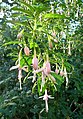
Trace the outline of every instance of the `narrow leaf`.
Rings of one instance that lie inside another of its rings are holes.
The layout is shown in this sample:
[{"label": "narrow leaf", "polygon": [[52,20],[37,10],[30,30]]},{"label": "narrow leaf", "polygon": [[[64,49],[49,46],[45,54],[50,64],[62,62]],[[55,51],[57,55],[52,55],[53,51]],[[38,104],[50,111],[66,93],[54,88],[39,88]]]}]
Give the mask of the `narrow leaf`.
[{"label": "narrow leaf", "polygon": [[49,14],[45,14],[44,18],[52,18],[63,19],[67,17],[65,15],[57,14],[47,13]]}]

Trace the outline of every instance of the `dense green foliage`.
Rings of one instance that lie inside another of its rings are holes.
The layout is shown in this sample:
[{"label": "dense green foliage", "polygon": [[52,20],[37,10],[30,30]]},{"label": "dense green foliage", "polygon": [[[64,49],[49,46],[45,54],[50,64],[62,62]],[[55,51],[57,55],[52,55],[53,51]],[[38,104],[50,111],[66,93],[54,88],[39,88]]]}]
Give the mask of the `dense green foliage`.
[{"label": "dense green foliage", "polygon": [[[6,6],[4,8],[1,2],[1,7],[2,13],[4,10],[4,15],[0,21],[1,25],[0,26],[0,80],[0,118],[3,119],[82,119],[83,117],[82,113],[83,103],[82,104],[83,96],[83,78],[82,80],[83,74],[83,47],[82,42],[83,38],[82,34],[83,34],[83,5],[82,1],[80,0],[75,1],[73,0],[69,2],[68,1],[64,2],[63,0],[57,1],[42,0],[38,1],[39,0],[33,0],[32,2],[24,0],[16,0],[15,2],[11,3],[6,2]],[[39,98],[44,94],[47,89],[48,94],[55,98],[53,99],[48,99],[48,110],[46,110],[44,98]],[[38,60],[38,68],[35,69],[33,64],[32,66],[32,61],[35,56]],[[45,72],[48,70],[48,66],[45,65],[48,61],[51,66],[51,72]],[[34,76],[36,71],[36,78],[34,82],[33,81]],[[73,24],[74,25],[78,26],[73,28]],[[43,83],[42,77],[45,79]],[[22,72],[22,78],[21,76],[20,71]],[[28,50],[25,49],[26,46]],[[61,74],[61,72],[64,73],[65,74]],[[43,68],[44,70],[40,69]]]}]

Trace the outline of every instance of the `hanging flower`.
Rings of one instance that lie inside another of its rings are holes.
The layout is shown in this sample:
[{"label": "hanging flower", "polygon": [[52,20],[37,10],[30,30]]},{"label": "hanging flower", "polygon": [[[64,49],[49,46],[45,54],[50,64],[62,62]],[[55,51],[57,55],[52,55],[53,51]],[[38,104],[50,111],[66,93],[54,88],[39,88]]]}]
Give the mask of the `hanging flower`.
[{"label": "hanging flower", "polygon": [[35,56],[32,61],[32,63],[34,70],[37,70],[38,66],[38,60]]},{"label": "hanging flower", "polygon": [[10,69],[10,71],[16,69],[18,69],[18,79],[20,83],[20,90],[22,90],[22,85],[21,87],[22,81],[21,83],[22,75],[22,70],[26,71],[27,72],[28,72],[28,68],[29,67],[25,66],[21,68],[19,64],[15,66],[12,66]]},{"label": "hanging flower", "polygon": [[52,33],[53,38],[54,37],[56,37],[56,34],[54,30]]},{"label": "hanging flower", "polygon": [[46,112],[48,112],[48,98],[53,99],[55,98],[53,97],[51,97],[51,96],[47,94],[47,90],[46,88],[44,96],[38,97],[40,98],[44,98],[42,99],[46,101],[45,102]]},{"label": "hanging flower", "polygon": [[61,70],[60,72],[60,76],[63,76],[64,75],[64,71]]},{"label": "hanging flower", "polygon": [[36,56],[36,50],[34,48],[34,56],[32,60],[33,69],[36,70],[38,69],[38,60]]},{"label": "hanging flower", "polygon": [[55,73],[58,74],[59,73],[58,64],[56,62],[56,66]]},{"label": "hanging flower", "polygon": [[[54,82],[56,82],[55,78],[50,74],[51,70],[51,67],[49,61],[48,61],[44,62],[44,63],[43,67],[37,70],[34,70],[33,73],[37,73],[42,72],[42,81],[44,85],[45,82],[45,78],[46,76],[52,80]],[[41,86],[42,87],[42,83]],[[42,88],[41,89],[42,92]]]},{"label": "hanging flower", "polygon": [[22,32],[18,33],[17,38],[20,39],[22,38],[22,33],[20,33]]},{"label": "hanging flower", "polygon": [[68,86],[68,78],[66,68],[64,68],[64,76],[66,79],[66,89]]},{"label": "hanging flower", "polygon": [[45,69],[44,70],[45,73],[48,74],[51,72],[51,67],[49,61],[46,61],[44,64]]},{"label": "hanging flower", "polygon": [[24,53],[28,56],[29,56],[30,52],[29,48],[26,46],[24,48]]},{"label": "hanging flower", "polygon": [[59,72],[58,68],[57,70],[56,68],[55,73],[58,74]]},{"label": "hanging flower", "polygon": [[49,48],[52,49],[53,47],[52,41],[50,39],[49,41]]}]

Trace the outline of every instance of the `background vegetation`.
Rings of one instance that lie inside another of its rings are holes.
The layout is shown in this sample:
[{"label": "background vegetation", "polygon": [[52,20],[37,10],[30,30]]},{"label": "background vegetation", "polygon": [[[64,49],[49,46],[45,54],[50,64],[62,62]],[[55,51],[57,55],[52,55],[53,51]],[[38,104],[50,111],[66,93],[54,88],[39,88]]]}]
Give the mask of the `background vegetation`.
[{"label": "background vegetation", "polygon": [[[31,1],[21,0],[17,0],[10,2],[4,0],[4,1],[0,3],[1,10],[0,21],[0,79],[0,118],[3,119],[82,119],[83,117],[82,112],[83,104],[82,100],[83,100],[83,61],[83,47],[82,43],[83,37],[83,4],[81,0],[74,1],[74,0],[66,1],[62,0],[58,1],[40,0],[41,1],[35,0]],[[45,79],[45,83],[41,92],[42,76],[41,72],[37,74],[36,81],[32,84],[33,76],[33,71],[32,60],[34,56],[34,48],[36,51],[36,56],[38,59],[38,70],[43,66],[43,63],[49,59],[51,66],[51,71],[49,75]],[[26,66],[28,70],[22,72],[22,88],[20,91],[20,84],[18,78],[18,73],[19,69],[13,70],[10,71],[10,68],[18,64],[19,56],[20,51],[20,68],[23,68],[23,66]],[[54,99],[48,99],[49,109],[46,113],[45,107],[45,103],[43,99],[38,98],[43,95],[46,89],[48,90],[48,94],[55,98]],[[29,49],[31,53],[27,55],[24,51],[26,45]],[[67,73],[67,76],[61,76],[60,71]],[[55,72],[56,70],[56,66],[58,66],[59,73]],[[22,35],[20,39],[18,36],[19,32]],[[68,72],[65,72],[65,68],[66,70]]]}]

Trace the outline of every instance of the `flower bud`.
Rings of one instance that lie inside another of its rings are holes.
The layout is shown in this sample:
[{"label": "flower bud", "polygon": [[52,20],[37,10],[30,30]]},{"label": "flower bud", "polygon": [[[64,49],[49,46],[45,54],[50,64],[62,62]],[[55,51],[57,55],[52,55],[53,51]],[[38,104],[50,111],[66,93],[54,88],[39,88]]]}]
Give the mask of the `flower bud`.
[{"label": "flower bud", "polygon": [[52,36],[55,37],[56,35],[56,33],[54,32],[52,32]]},{"label": "flower bud", "polygon": [[35,56],[32,61],[33,66],[34,70],[37,70],[38,66],[38,60]]},{"label": "flower bud", "polygon": [[52,50],[53,46],[52,41],[49,41],[49,46]]},{"label": "flower bud", "polygon": [[23,35],[24,29],[18,33],[17,38],[20,39],[21,39]]},{"label": "flower bud", "polygon": [[60,71],[60,76],[63,76],[64,74],[64,72],[62,71]]},{"label": "flower bud", "polygon": [[20,33],[22,32],[18,33],[17,38],[20,39],[22,38],[22,33]]},{"label": "flower bud", "polygon": [[59,72],[58,68],[57,70],[56,68],[55,73],[58,74]]},{"label": "flower bud", "polygon": [[47,62],[49,61],[45,62],[45,70],[48,75],[51,71],[51,67],[49,62]]},{"label": "flower bud", "polygon": [[25,45],[24,52],[28,57],[30,53],[30,52],[29,48],[26,46]]}]

